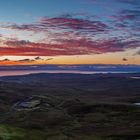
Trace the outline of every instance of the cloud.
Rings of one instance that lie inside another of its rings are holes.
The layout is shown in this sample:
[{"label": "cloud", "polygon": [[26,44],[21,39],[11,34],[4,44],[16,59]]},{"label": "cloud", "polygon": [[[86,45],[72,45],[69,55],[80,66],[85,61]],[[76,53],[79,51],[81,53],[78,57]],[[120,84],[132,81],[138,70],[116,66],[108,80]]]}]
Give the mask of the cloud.
[{"label": "cloud", "polygon": [[132,9],[134,10],[130,9],[132,10],[122,10],[120,11],[115,15],[112,17],[116,20],[114,22],[117,26],[117,24],[121,26],[122,27],[127,28],[131,31],[133,31],[133,30],[137,31],[138,28],[140,32],[140,23],[139,25],[140,19],[140,10],[138,9]]},{"label": "cloud", "polygon": [[17,41],[16,39],[14,40],[10,40],[5,42],[6,45],[9,46],[16,46],[14,47],[19,46],[24,46],[32,44],[29,42],[31,41],[27,41],[23,40]]},{"label": "cloud", "polygon": [[[44,61],[40,56],[45,56],[76,55],[99,54],[113,52],[124,51],[128,49],[135,48],[140,46],[140,39],[139,35],[140,27],[138,23],[140,16],[140,12],[138,9],[134,10],[135,9],[124,10],[120,9],[122,10],[112,16],[111,23],[106,21],[99,18],[99,19],[94,16],[87,18],[88,14],[86,13],[73,14],[65,13],[60,16],[52,17],[42,17],[34,23],[24,24],[6,24],[1,27],[23,32],[32,32],[35,39],[37,34],[39,39],[34,41],[29,38],[31,40],[17,39],[6,39],[1,43],[0,48],[0,55],[7,55],[30,56],[39,56],[32,60],[22,60],[25,61]],[[125,1],[120,1],[123,2]],[[136,35],[133,34],[138,34]]]},{"label": "cloud", "polygon": [[6,59],[0,60],[0,62],[6,62],[11,61],[7,58],[4,58]]},{"label": "cloud", "polygon": [[45,61],[49,61],[55,59],[53,58],[47,58],[49,59],[45,59]]},{"label": "cloud", "polygon": [[[4,25],[1,27],[6,28],[8,28],[17,30],[22,31],[42,32],[48,32],[52,31],[59,32],[78,32],[84,34],[94,34],[106,32],[108,30],[108,26],[104,23],[103,22],[92,18],[93,19],[89,19],[85,18],[88,16],[84,16],[84,18],[82,18],[83,17],[84,13],[75,14],[67,14],[69,13],[56,17],[42,17],[38,22],[30,24],[25,24],[19,25],[15,23],[13,24]],[[81,18],[78,18],[77,15],[79,15],[81,14]]]},{"label": "cloud", "polygon": [[34,59],[24,58],[26,59],[15,60],[11,60],[7,58],[0,60],[0,65],[4,64],[7,65],[15,65],[30,64],[46,64],[47,61],[53,60],[53,58],[47,58],[35,57]]},{"label": "cloud", "polygon": [[140,55],[140,50],[139,50],[133,55]]},{"label": "cloud", "polygon": [[46,25],[50,27],[54,27],[54,28],[56,27],[60,29],[67,30],[71,30],[83,32],[102,32],[106,31],[108,27],[107,26],[106,24],[100,21],[95,21],[86,19],[82,19],[67,17],[63,17],[47,18],[45,17],[41,19],[41,23],[42,25]]},{"label": "cloud", "polygon": [[102,39],[96,40],[92,40],[83,38],[81,39],[72,39],[64,40],[62,39],[58,41],[60,42],[55,44],[39,43],[35,43],[33,42],[20,40],[10,41],[5,42],[6,47],[1,47],[0,50],[0,55],[5,55],[32,56],[39,56],[35,58],[36,62],[38,60],[41,60],[40,56],[52,56],[69,55],[76,55],[95,54],[100,54],[104,53],[113,52],[124,51],[129,48],[136,48],[139,44],[140,46],[140,41],[136,40],[125,40],[116,38],[112,38],[101,40]]},{"label": "cloud", "polygon": [[42,58],[38,56],[38,57],[35,58],[35,60],[44,60]]},{"label": "cloud", "polygon": [[140,19],[140,10],[136,10],[138,9],[134,10],[123,10],[121,11],[119,16],[117,17],[121,20],[119,21],[126,20],[133,20],[131,21]]},{"label": "cloud", "polygon": [[118,2],[125,3],[133,5],[137,5],[139,2],[139,0],[115,0]]},{"label": "cloud", "polygon": [[123,58],[122,61],[128,61],[128,59],[127,58]]},{"label": "cloud", "polygon": [[30,59],[22,59],[15,62],[22,62],[27,63],[34,62],[36,60]]},{"label": "cloud", "polygon": [[49,61],[54,59],[52,58],[50,58],[44,59],[38,56],[37,58],[36,56],[34,60],[37,61]]}]

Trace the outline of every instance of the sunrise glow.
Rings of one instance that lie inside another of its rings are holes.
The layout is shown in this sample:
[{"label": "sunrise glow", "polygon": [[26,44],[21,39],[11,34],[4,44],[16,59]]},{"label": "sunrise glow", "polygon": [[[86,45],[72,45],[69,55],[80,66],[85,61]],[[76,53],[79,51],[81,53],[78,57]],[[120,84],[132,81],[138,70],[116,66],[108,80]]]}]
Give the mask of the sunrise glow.
[{"label": "sunrise glow", "polygon": [[46,64],[136,64],[140,65],[140,13],[139,6],[140,2],[131,0],[105,0],[107,1],[99,0],[82,0],[70,1],[60,0],[58,6],[58,0],[51,1],[41,0],[29,0],[31,1],[23,0],[16,0],[10,1],[4,0],[6,1],[1,2],[0,9],[0,65],[23,65]]}]

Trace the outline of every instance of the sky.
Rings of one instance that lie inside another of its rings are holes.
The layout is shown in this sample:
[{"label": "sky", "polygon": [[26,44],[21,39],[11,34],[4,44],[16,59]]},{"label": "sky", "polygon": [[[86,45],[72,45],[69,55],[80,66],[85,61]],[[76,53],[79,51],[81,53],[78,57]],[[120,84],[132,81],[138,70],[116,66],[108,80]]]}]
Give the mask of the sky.
[{"label": "sky", "polygon": [[45,64],[135,64],[140,65],[140,0],[9,0],[1,0],[0,3],[0,65],[22,65]]}]

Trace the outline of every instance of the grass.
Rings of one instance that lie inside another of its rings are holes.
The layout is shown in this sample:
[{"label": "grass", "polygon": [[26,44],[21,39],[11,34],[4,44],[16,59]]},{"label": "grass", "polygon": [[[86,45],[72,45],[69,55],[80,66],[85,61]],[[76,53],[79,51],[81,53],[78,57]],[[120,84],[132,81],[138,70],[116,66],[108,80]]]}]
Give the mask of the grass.
[{"label": "grass", "polygon": [[[33,76],[24,76],[22,79],[20,76],[14,80],[15,76],[9,82],[0,81],[0,111],[2,112],[0,116],[0,140],[69,140],[140,140],[140,120],[139,122],[140,107],[132,104],[134,102],[139,102],[140,96],[139,80],[130,79],[116,76],[112,77],[111,75],[100,77],[102,76],[90,75],[47,75],[43,74],[40,76],[35,75]],[[41,97],[41,103],[36,110],[24,110],[18,111],[12,108],[17,102],[22,101],[33,96],[40,100]],[[50,106],[46,106],[46,104],[50,104]]]},{"label": "grass", "polygon": [[8,140],[12,138],[14,139],[15,138],[23,137],[24,135],[23,131],[21,131],[23,130],[18,128],[12,127],[10,127],[6,125],[0,125],[0,138],[4,140]]},{"label": "grass", "polygon": [[[7,125],[0,125],[0,140],[27,140],[25,139],[30,140],[57,140],[55,139],[60,140],[107,140],[104,138],[99,137],[95,136],[81,136],[83,135],[79,136],[80,135],[76,136],[68,136],[58,131],[52,130],[47,131],[31,130],[21,128]],[[113,140],[111,139],[106,139],[109,140]]]},{"label": "grass", "polygon": [[45,140],[45,133],[41,132],[42,131],[32,130],[24,129],[20,128],[7,125],[0,125],[0,140],[2,139],[3,140],[26,140],[24,139],[33,140]]},{"label": "grass", "polygon": [[[105,137],[98,136],[93,134],[94,135],[90,135],[78,134],[68,135],[65,133],[63,133],[57,129],[51,128],[53,129],[44,130],[28,129],[21,128],[13,126],[7,125],[0,125],[0,140],[32,140],[64,140],[128,140],[128,136],[118,137],[115,136]],[[139,138],[133,138],[133,140],[140,140]]]}]

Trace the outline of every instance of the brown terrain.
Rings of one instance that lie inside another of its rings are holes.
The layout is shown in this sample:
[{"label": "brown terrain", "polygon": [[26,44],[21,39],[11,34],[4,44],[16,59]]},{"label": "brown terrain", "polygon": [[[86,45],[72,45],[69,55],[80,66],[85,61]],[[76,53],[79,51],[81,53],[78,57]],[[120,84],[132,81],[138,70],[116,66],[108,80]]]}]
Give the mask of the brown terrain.
[{"label": "brown terrain", "polygon": [[45,74],[33,74],[21,76],[0,77],[0,84],[0,138],[3,140],[22,140],[26,139],[31,140],[103,140],[140,140],[140,73],[128,74],[95,74],[91,75],[85,74]]}]

